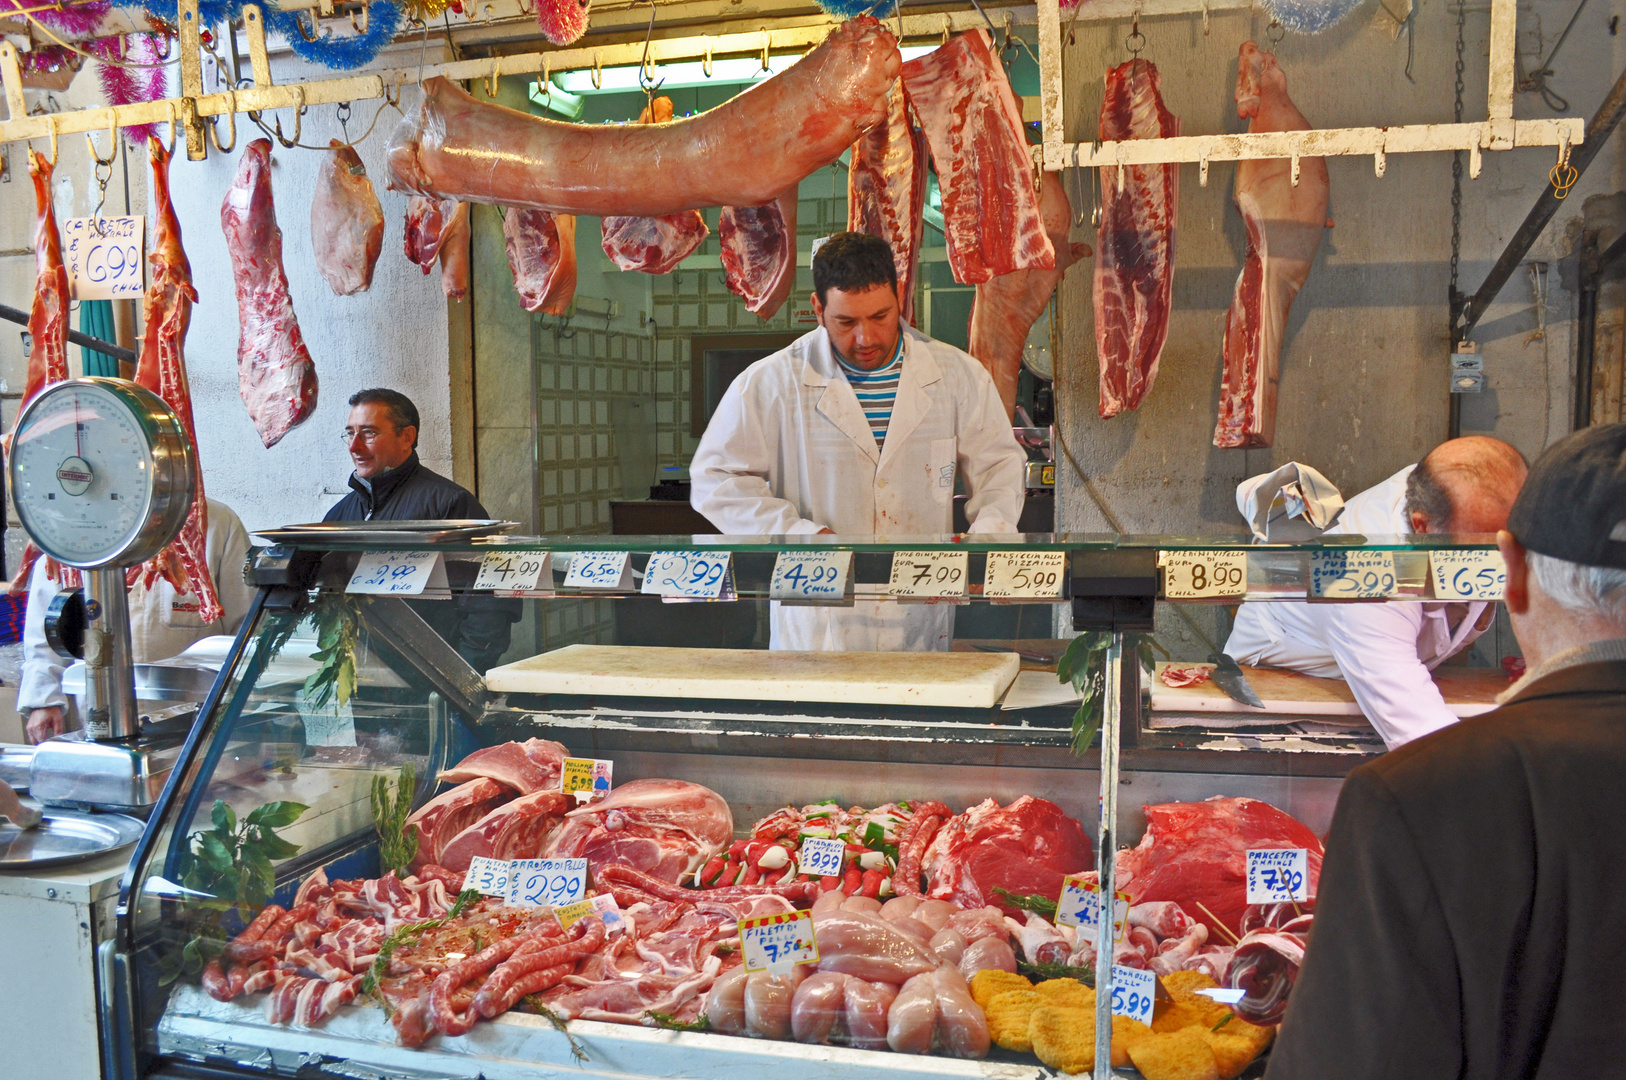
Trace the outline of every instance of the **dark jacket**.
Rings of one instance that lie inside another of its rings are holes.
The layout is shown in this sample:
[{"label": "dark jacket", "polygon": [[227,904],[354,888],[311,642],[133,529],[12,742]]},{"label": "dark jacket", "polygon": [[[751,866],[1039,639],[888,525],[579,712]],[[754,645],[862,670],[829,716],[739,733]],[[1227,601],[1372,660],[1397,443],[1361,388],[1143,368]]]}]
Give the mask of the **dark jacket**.
[{"label": "dark jacket", "polygon": [[1425,737],[1352,772],[1342,790],[1327,843],[1311,943],[1266,1074],[1267,1080],[1550,1078],[1568,1080],[1626,1077],[1626,790],[1626,662],[1609,661],[1561,668],[1525,687],[1504,707]]},{"label": "dark jacket", "polygon": [[[474,495],[456,483],[423,467],[415,451],[404,464],[372,481],[370,486],[352,474],[349,483],[352,491],[330,509],[323,521],[484,519],[490,516]],[[414,610],[482,676],[510,646],[511,624],[521,616],[520,602],[467,592],[478,570],[472,563],[447,561],[446,568],[449,586],[460,591],[454,601],[428,600],[411,602]]]}]

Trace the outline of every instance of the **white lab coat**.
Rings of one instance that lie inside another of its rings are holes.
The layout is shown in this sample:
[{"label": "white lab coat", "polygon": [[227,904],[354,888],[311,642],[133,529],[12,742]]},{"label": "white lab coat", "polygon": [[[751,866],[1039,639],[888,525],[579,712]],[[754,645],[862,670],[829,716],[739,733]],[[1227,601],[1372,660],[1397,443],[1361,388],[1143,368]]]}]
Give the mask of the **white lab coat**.
[{"label": "white lab coat", "polygon": [[[1483,602],[1450,604],[1434,602],[1400,601],[1385,603],[1248,602],[1241,605],[1224,652],[1242,664],[1284,668],[1316,676],[1346,679],[1364,715],[1391,749],[1458,721],[1429,674],[1441,662],[1471,645],[1483,631],[1476,628],[1489,605]],[[1414,466],[1408,466],[1384,481],[1348,500],[1341,515],[1326,534],[1407,535],[1412,530],[1404,507],[1406,482]],[[1263,477],[1254,477],[1238,487],[1238,508]]]},{"label": "white lab coat", "polygon": [[[207,503],[206,561],[224,610],[223,619],[207,625],[198,617],[196,595],[177,596],[173,586],[160,577],[149,590],[139,583],[129,589],[132,655],[136,664],[176,656],[197,640],[212,635],[235,633],[247,612],[254,590],[243,581],[243,570],[250,539],[237,515],[226,505],[211,499]],[[70,661],[57,654],[46,642],[43,623],[50,603],[60,591],[58,584],[45,575],[43,558],[36,562],[31,576],[23,638],[23,658],[16,707],[25,717],[32,709],[55,705],[68,708],[69,702],[62,689],[62,675]]]},{"label": "white lab coat", "polygon": [[[952,532],[952,498],[958,473],[968,494],[966,509],[971,533],[1014,533],[1023,506],[1025,454],[1016,442],[992,379],[974,357],[905,327],[900,384],[883,446],[879,448],[852,388],[840,371],[824,328],[815,329],[785,349],[751,365],[731,385],[717,407],[691,463],[692,506],[727,535],[806,536],[827,527],[842,536],[938,536]],[[771,647],[796,650],[911,651],[947,650],[952,638],[954,607],[860,600],[852,609],[773,606]]]}]

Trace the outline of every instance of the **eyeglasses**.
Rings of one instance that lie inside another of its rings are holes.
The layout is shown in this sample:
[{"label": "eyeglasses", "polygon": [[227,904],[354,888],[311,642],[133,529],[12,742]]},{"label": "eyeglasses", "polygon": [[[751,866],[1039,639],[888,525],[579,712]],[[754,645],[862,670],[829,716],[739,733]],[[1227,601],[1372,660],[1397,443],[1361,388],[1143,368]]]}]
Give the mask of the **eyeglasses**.
[{"label": "eyeglasses", "polygon": [[365,443],[370,444],[376,441],[381,433],[377,428],[364,427],[359,429],[345,428],[341,436],[342,442],[348,445],[358,438]]}]

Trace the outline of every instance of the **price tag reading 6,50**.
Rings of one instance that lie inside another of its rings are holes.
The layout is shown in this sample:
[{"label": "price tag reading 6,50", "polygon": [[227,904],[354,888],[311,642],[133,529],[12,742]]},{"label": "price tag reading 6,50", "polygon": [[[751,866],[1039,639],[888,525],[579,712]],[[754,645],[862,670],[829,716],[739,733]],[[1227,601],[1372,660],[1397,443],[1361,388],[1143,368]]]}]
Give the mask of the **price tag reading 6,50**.
[{"label": "price tag reading 6,50", "polygon": [[1150,1024],[1156,992],[1156,978],[1152,971],[1116,965],[1112,966],[1112,1014]]},{"label": "price tag reading 6,50", "polygon": [[1434,594],[1438,599],[1480,601],[1502,600],[1506,582],[1506,566],[1499,552],[1491,550],[1456,550],[1452,551],[1432,551],[1429,555],[1434,587]]},{"label": "price tag reading 6,50", "polygon": [[788,972],[799,964],[816,963],[819,959],[811,912],[804,910],[739,920],[738,927],[744,969],[748,972],[761,971]]},{"label": "price tag reading 6,50", "polygon": [[1308,900],[1308,869],[1307,850],[1300,848],[1254,849],[1246,851],[1246,904],[1265,904]]},{"label": "price tag reading 6,50", "polygon": [[583,551],[572,554],[563,587],[574,589],[591,589],[621,591],[630,591],[632,587],[632,573],[629,563],[629,553],[624,551]]},{"label": "price tag reading 6,50", "polygon": [[511,861],[505,901],[510,905],[537,907],[541,906],[558,907],[584,898],[587,863],[585,858],[561,859],[524,859]]}]

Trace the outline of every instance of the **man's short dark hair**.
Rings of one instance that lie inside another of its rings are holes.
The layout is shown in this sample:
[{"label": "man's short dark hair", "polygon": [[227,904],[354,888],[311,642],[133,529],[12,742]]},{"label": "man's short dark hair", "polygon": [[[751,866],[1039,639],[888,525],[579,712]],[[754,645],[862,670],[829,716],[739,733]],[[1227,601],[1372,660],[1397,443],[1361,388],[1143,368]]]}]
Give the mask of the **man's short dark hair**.
[{"label": "man's short dark hair", "polygon": [[819,247],[812,261],[814,288],[821,305],[827,302],[827,290],[834,288],[846,292],[861,292],[881,284],[896,292],[897,276],[893,253],[888,242],[878,237],[864,232],[843,232],[835,234]]},{"label": "man's short dark hair", "polygon": [[1431,531],[1445,531],[1450,525],[1454,510],[1450,494],[1429,466],[1426,456],[1413,470],[1406,481],[1404,508],[1408,520],[1413,513],[1422,513],[1428,521]]},{"label": "man's short dark hair", "polygon": [[[419,430],[420,424],[419,413],[414,403],[405,395],[395,390],[384,388],[372,388],[357,392],[348,399],[348,404],[352,408],[365,404],[379,404],[385,406],[391,421],[397,431],[409,426]],[[414,449],[417,444],[416,434],[414,440]]]}]

